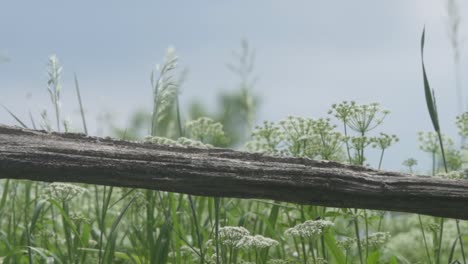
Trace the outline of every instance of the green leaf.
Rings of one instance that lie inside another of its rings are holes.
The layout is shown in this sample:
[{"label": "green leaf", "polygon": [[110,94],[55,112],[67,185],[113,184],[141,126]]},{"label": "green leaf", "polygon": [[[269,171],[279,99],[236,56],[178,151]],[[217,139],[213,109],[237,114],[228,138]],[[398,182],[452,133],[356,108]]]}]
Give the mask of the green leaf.
[{"label": "green leaf", "polygon": [[336,261],[332,263],[342,264],[346,264],[346,259],[344,254],[342,250],[338,247],[334,236],[334,232],[332,230],[328,230],[328,231],[324,233],[325,245],[326,243],[327,248],[331,253],[335,260]]},{"label": "green leaf", "polygon": [[114,221],[112,225],[111,230],[108,236],[107,242],[104,254],[104,258],[103,263],[113,263],[113,259],[116,253],[115,248],[117,237],[117,233],[116,231],[123,217],[135,199],[135,197],[129,201],[129,202],[123,209],[118,216]]},{"label": "green leaf", "polygon": [[452,263],[453,259],[454,253],[458,239],[460,239],[460,236],[457,236],[452,245],[451,250],[449,255],[449,259],[448,263]]},{"label": "green leaf", "polygon": [[377,264],[380,258],[380,251],[377,250],[377,251],[372,252],[369,256],[367,260],[367,264]]},{"label": "green leaf", "polygon": [[32,215],[29,231],[32,235],[33,234],[37,221],[43,208],[47,201],[48,200],[39,200],[36,205],[34,210],[33,217]]},{"label": "green leaf", "polygon": [[423,74],[424,88],[426,101],[431,120],[434,127],[435,131],[440,131],[440,129],[437,110],[435,102],[434,90],[431,90],[429,82],[427,76],[424,63],[424,56],[425,34],[425,29],[424,27],[421,39],[421,58]]},{"label": "green leaf", "polygon": [[82,246],[83,242],[82,240],[81,242],[81,237],[74,224],[70,219],[68,215],[64,210],[60,204],[56,201],[52,199],[48,199],[48,202],[59,210],[59,212],[63,218],[65,222],[64,225],[66,224],[68,225],[75,236],[80,238],[80,240],[79,241]]}]

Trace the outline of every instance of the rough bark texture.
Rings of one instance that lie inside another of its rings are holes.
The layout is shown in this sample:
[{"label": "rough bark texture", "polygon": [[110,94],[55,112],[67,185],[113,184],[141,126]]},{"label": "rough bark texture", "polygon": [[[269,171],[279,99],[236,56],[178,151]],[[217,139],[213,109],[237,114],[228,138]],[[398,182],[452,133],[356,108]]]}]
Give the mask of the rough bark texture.
[{"label": "rough bark texture", "polygon": [[205,196],[272,199],[279,201],[335,207],[360,208],[408,212],[462,219],[468,220],[468,181],[445,180],[385,171],[379,171],[357,166],[351,166],[338,163],[298,158],[276,157],[217,148],[207,149],[176,147],[123,141],[106,138],[89,137],[81,134],[67,134],[49,133],[4,126],[0,126],[0,178],[21,179],[50,182],[54,181],[71,182],[151,189]]}]

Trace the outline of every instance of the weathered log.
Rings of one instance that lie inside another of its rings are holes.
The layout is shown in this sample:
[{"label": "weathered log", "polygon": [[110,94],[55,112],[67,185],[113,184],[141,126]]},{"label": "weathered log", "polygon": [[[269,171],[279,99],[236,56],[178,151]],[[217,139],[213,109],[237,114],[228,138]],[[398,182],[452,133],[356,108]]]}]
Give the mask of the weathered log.
[{"label": "weathered log", "polygon": [[320,161],[302,158],[276,157],[217,148],[206,149],[187,147],[181,147],[131,142],[106,138],[91,137],[80,134],[70,134],[50,133],[0,125],[0,179],[24,179],[48,182],[59,181],[150,189],[204,196],[270,199],[295,203],[347,208],[361,208],[415,213],[468,220],[468,180],[446,180],[422,176],[417,176],[396,172],[380,171],[358,166],[352,166],[334,162]]}]

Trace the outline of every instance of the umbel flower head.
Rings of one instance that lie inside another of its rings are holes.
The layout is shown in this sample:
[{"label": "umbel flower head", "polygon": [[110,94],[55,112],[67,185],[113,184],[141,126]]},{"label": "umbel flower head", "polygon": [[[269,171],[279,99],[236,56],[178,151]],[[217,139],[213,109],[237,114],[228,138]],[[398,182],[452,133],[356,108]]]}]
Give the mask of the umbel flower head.
[{"label": "umbel flower head", "polygon": [[243,227],[237,226],[224,226],[219,229],[219,240],[222,245],[229,246],[236,246],[237,244],[242,238],[250,235],[249,231]]},{"label": "umbel flower head", "polygon": [[86,189],[79,186],[65,183],[54,182],[50,184],[43,190],[43,195],[47,198],[54,199],[60,201],[68,201],[79,195],[83,194],[84,193],[88,191]]},{"label": "umbel flower head", "polygon": [[253,236],[247,235],[249,236],[245,236],[236,244],[235,248],[242,248],[249,249],[253,248],[254,249],[262,249],[271,247],[275,246],[279,244],[277,241],[270,238],[265,237],[261,235],[257,235]]},{"label": "umbel flower head", "polygon": [[281,154],[280,146],[284,139],[284,133],[282,132],[280,127],[272,122],[264,121],[263,126],[256,126],[252,133],[252,140],[246,143],[246,150],[253,152],[261,152],[269,154]]},{"label": "umbel flower head", "polygon": [[329,228],[334,226],[334,223],[330,221],[321,219],[319,220],[308,220],[304,222],[286,230],[285,233],[292,236],[296,236],[300,237],[309,238],[315,237],[320,235]]},{"label": "umbel flower head", "polygon": [[348,237],[342,239],[337,241],[337,245],[341,248],[345,250],[350,250],[352,247],[356,242],[356,238]]},{"label": "umbel flower head", "polygon": [[189,138],[200,141],[204,143],[211,143],[217,141],[221,141],[225,140],[225,134],[223,130],[223,125],[219,122],[217,122],[210,118],[206,117],[202,117],[188,122],[187,121],[186,127],[187,133],[189,136]]},{"label": "umbel flower head", "polygon": [[368,236],[367,240],[362,238],[361,243],[365,245],[368,243],[368,246],[371,247],[379,247],[383,245],[389,240],[391,236],[389,232],[377,232]]},{"label": "umbel flower head", "polygon": [[464,171],[451,171],[447,173],[439,173],[435,176],[446,179],[455,180],[465,179],[466,177],[466,175]]},{"label": "umbel flower head", "polygon": [[176,140],[174,140],[169,138],[154,136],[147,136],[144,138],[144,142],[147,142],[155,144],[164,145],[183,147],[190,147],[207,148],[211,148],[214,147],[210,144],[206,144],[200,141],[199,141],[184,137],[181,137]]}]

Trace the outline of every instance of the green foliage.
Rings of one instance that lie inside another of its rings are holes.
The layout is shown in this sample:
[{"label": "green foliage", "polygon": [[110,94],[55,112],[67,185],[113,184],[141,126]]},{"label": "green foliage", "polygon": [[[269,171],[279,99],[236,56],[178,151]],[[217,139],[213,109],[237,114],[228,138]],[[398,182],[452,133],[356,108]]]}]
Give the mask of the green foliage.
[{"label": "green foliage", "polygon": [[[341,209],[268,201],[202,197],[144,190],[56,183],[48,184],[5,180],[0,183],[0,263],[213,263],[378,263],[430,263],[463,260],[463,242],[467,238],[459,231],[468,228],[467,223],[436,218],[353,209]],[[151,75],[153,107],[151,114],[144,110],[135,113],[126,128],[111,127],[114,136],[125,139],[142,140],[155,144],[198,147],[233,146],[245,141],[254,123],[258,100],[251,91],[256,82],[253,75],[254,53],[244,41],[240,52],[235,54],[236,62],[227,67],[240,78],[237,91],[221,96],[220,102],[227,107],[216,114],[208,114],[200,103],[192,103],[185,124],[182,120],[178,97],[183,77],[177,70],[178,59],[173,50],[169,49],[162,63]],[[245,145],[248,150],[268,154],[347,162],[351,164],[364,165],[372,147],[380,152],[379,169],[385,152],[398,141],[398,136],[376,131],[390,113],[377,103],[361,104],[354,102],[343,102],[332,106],[330,113],[336,119],[322,118],[289,117],[278,122],[266,121],[253,129],[251,137]],[[466,176],[460,169],[461,163],[460,153],[451,140],[437,132],[420,133],[421,149],[434,155],[434,172],[440,172],[441,139],[447,148],[445,159],[450,171],[436,176],[458,180]],[[60,118],[61,68],[56,57],[49,59],[49,91],[57,122],[57,129],[73,129]],[[41,114],[41,127],[53,131],[45,109]],[[85,133],[86,122],[77,79],[75,83]],[[468,117],[462,116],[456,120],[463,136]],[[403,163],[411,172],[418,161],[408,158]],[[436,115],[435,98],[431,97],[433,110]]]}]

